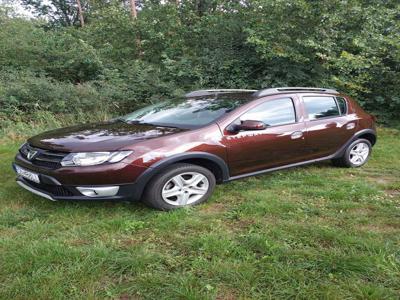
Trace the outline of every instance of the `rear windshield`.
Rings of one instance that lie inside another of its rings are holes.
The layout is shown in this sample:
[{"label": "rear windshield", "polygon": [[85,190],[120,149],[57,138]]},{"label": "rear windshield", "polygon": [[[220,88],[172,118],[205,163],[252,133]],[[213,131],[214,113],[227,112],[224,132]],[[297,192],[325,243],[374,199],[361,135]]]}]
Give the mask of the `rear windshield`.
[{"label": "rear windshield", "polygon": [[221,96],[217,98],[188,98],[166,101],[144,107],[120,118],[122,121],[141,124],[149,124],[161,126],[167,126],[183,128],[194,128],[203,126],[213,122],[248,101],[242,98],[238,98],[233,96]]}]

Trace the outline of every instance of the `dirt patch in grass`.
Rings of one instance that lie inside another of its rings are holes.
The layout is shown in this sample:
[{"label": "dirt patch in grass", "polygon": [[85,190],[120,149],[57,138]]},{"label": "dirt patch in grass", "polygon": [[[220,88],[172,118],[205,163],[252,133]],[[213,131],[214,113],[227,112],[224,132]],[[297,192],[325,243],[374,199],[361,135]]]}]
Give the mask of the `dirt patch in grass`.
[{"label": "dirt patch in grass", "polygon": [[394,179],[390,177],[380,177],[376,178],[377,177],[373,178],[368,178],[369,180],[377,183],[382,185],[386,185],[390,184],[394,182]]},{"label": "dirt patch in grass", "polygon": [[361,231],[372,232],[372,233],[389,234],[400,233],[400,225],[390,224],[363,224],[365,225],[360,225],[359,228]]},{"label": "dirt patch in grass", "polygon": [[239,293],[235,290],[231,288],[226,287],[223,287],[219,288],[217,295],[215,299],[218,300],[234,300],[238,299],[238,295]]},{"label": "dirt patch in grass", "polygon": [[400,197],[400,189],[388,189],[390,190],[385,190],[385,194],[391,198]]},{"label": "dirt patch in grass", "polygon": [[139,238],[125,238],[127,239],[123,239],[119,240],[119,244],[120,244],[122,248],[131,248],[142,243],[143,241],[143,239]]},{"label": "dirt patch in grass", "polygon": [[370,207],[357,207],[355,208],[348,209],[350,210],[348,211],[352,214],[360,216],[369,216],[374,214],[375,210],[374,208]]},{"label": "dirt patch in grass", "polygon": [[9,201],[7,204],[7,206],[1,207],[0,208],[0,213],[1,213],[7,210],[11,210],[15,212],[26,207],[26,203],[25,203],[21,201]]},{"label": "dirt patch in grass", "polygon": [[0,228],[0,236],[3,238],[10,238],[17,237],[20,231],[20,230],[14,227],[3,227],[5,228]]},{"label": "dirt patch in grass", "polygon": [[144,299],[136,295],[122,294],[116,299],[123,300],[139,300]]},{"label": "dirt patch in grass", "polygon": [[238,233],[243,232],[247,232],[253,227],[259,227],[257,226],[266,227],[272,227],[276,226],[281,223],[282,219],[281,221],[278,217],[272,216],[267,216],[262,218],[253,217],[255,218],[244,217],[240,217],[226,221],[224,222],[231,232]]},{"label": "dirt patch in grass", "polygon": [[222,203],[212,203],[212,204],[202,207],[200,211],[203,213],[209,214],[220,213],[226,211],[226,205]]},{"label": "dirt patch in grass", "polygon": [[236,219],[229,222],[229,229],[233,231],[241,231],[248,230],[248,229],[256,224],[256,221],[253,219],[243,218],[239,218],[241,219]]}]

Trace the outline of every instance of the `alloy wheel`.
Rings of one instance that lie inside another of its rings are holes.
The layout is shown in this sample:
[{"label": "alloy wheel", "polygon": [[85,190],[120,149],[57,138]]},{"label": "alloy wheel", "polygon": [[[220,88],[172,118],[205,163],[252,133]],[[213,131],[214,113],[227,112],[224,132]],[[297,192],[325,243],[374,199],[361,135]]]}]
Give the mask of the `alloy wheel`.
[{"label": "alloy wheel", "polygon": [[352,164],[357,166],[361,165],[366,161],[368,157],[370,152],[370,148],[369,147],[366,143],[362,142],[360,142],[353,146],[349,154],[350,155],[349,159]]},{"label": "alloy wheel", "polygon": [[196,202],[202,198],[208,191],[209,187],[209,182],[206,176],[200,173],[196,172],[187,172],[176,175],[167,181],[163,187],[161,194],[164,201],[171,205],[178,206],[182,206],[191,204]]}]

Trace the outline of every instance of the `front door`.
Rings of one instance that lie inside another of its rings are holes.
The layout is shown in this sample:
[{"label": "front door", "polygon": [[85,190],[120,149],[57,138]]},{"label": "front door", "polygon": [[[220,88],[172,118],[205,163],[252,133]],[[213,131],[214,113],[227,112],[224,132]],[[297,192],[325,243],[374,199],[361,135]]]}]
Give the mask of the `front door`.
[{"label": "front door", "polygon": [[307,152],[305,148],[305,128],[303,122],[299,122],[296,113],[297,99],[286,97],[284,98],[270,99],[252,108],[239,117],[236,122],[251,120],[262,121],[267,125],[266,129],[260,130],[242,131],[232,134],[225,134],[223,141],[227,148],[231,176],[239,175],[302,161]]}]

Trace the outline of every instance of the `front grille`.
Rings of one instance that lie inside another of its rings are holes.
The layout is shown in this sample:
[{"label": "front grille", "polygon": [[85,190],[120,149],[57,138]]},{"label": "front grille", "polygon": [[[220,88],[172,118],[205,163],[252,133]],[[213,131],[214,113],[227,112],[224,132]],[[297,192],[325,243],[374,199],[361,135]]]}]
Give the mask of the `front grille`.
[{"label": "front grille", "polygon": [[62,186],[56,185],[49,185],[41,183],[40,184],[29,180],[25,179],[29,184],[29,185],[38,190],[46,192],[54,196],[74,196],[74,195],[71,191],[66,188]]},{"label": "front grille", "polygon": [[[57,151],[47,150],[39,148],[33,147],[28,144],[24,144],[19,151],[24,158],[32,162],[32,164],[50,169],[56,169],[61,167],[61,161],[68,153],[61,152]],[[31,157],[29,157],[29,153],[36,153]]]}]

